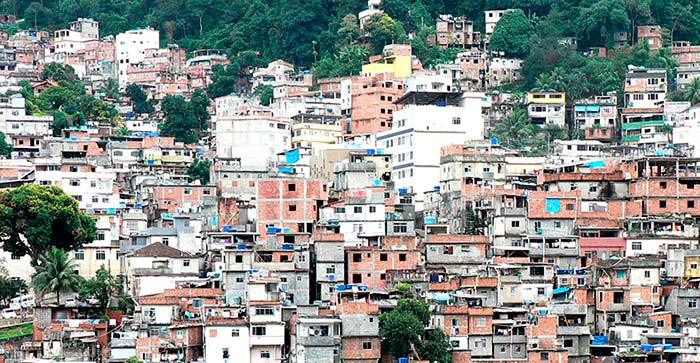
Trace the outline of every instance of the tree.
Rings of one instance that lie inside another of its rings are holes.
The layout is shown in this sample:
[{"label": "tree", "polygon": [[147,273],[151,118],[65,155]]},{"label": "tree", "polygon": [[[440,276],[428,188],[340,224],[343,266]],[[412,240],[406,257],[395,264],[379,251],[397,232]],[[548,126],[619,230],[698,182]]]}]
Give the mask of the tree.
[{"label": "tree", "polygon": [[416,316],[423,325],[428,325],[430,322],[430,318],[431,314],[429,309],[429,305],[425,301],[412,299],[403,299],[398,302],[395,310],[402,314],[410,314]]},{"label": "tree", "polygon": [[[629,29],[630,25],[630,21],[628,15],[625,0],[600,0],[591,6],[581,7],[578,23],[578,37],[586,46],[601,46],[612,47],[613,45],[615,32]],[[632,29],[633,33],[637,29]]]},{"label": "tree", "polygon": [[319,79],[326,78],[351,76],[360,74],[362,65],[368,61],[369,50],[366,47],[358,45],[352,45],[341,48],[339,53],[334,55],[327,55],[313,65],[313,75]]},{"label": "tree", "polygon": [[431,362],[448,363],[452,363],[452,355],[450,351],[452,349],[452,345],[448,336],[441,329],[432,329],[427,332],[425,340],[421,348],[421,359]]},{"label": "tree", "polygon": [[690,102],[692,106],[700,102],[700,78],[697,77],[692,79],[690,83],[687,85],[685,90],[683,93],[683,98],[686,102]]},{"label": "tree", "polygon": [[376,54],[381,53],[385,45],[403,42],[407,40],[406,34],[403,25],[398,21],[383,13],[373,15],[365,22],[364,29],[365,32],[370,35],[370,44],[375,55]]},{"label": "tree", "polygon": [[496,124],[494,129],[492,132],[492,136],[497,137],[500,143],[509,148],[521,148],[525,146],[526,141],[530,139],[535,133],[535,129],[531,122],[530,118],[522,107],[516,107],[511,114]]},{"label": "tree", "polygon": [[497,52],[502,52],[509,57],[524,58],[529,54],[532,39],[536,32],[533,23],[525,14],[522,10],[507,11],[499,21],[489,39],[489,50]]},{"label": "tree", "polygon": [[4,305],[9,304],[10,300],[15,297],[23,293],[28,291],[28,287],[25,281],[20,279],[11,279],[4,275],[0,275],[0,302]]},{"label": "tree", "polygon": [[265,106],[269,106],[272,102],[274,98],[273,97],[273,88],[269,85],[259,85],[255,90],[253,94],[259,98],[261,104]]},{"label": "tree", "polygon": [[43,295],[48,292],[52,292],[56,294],[57,304],[61,305],[60,298],[61,293],[76,292],[82,281],[82,277],[75,272],[77,267],[65,251],[54,247],[51,250],[43,252],[40,256],[38,265],[34,267],[36,272],[32,276],[32,284],[35,290]]},{"label": "tree", "polygon": [[125,94],[132,101],[133,107],[134,112],[138,114],[151,113],[155,111],[154,107],[141,87],[138,84],[132,83],[126,87]]},{"label": "tree", "polygon": [[121,98],[119,90],[119,85],[117,80],[113,78],[108,78],[107,82],[101,87],[101,92],[103,92],[106,98],[108,98],[120,102]]},{"label": "tree", "polygon": [[420,342],[420,338],[423,333],[424,325],[416,315],[403,313],[396,309],[388,313],[382,314],[380,318],[381,323],[380,332],[389,353],[396,357],[407,357],[411,355],[415,347],[419,346]]},{"label": "tree", "polygon": [[189,181],[192,182],[195,180],[199,180],[202,185],[207,185],[210,180],[210,169],[212,164],[209,159],[203,159],[197,158],[189,167],[187,173],[189,177]]},{"label": "tree", "polygon": [[212,98],[216,98],[228,95],[234,92],[236,84],[238,79],[237,75],[239,71],[239,67],[237,63],[233,63],[228,65],[223,65],[217,64],[212,67],[212,83],[207,88],[208,95]]},{"label": "tree", "polygon": [[32,264],[36,266],[39,261],[39,256],[55,247],[68,251],[76,249],[87,243],[91,243],[97,236],[96,228],[94,219],[84,213],[79,209],[77,201],[57,186],[43,186],[32,184],[26,184],[14,189],[4,190],[0,193],[0,240],[3,244],[3,249],[17,256],[29,255],[32,260]]},{"label": "tree", "polygon": [[52,80],[58,82],[65,82],[69,83],[73,82],[76,78],[75,70],[71,65],[53,62],[45,64],[40,76],[42,80]]},{"label": "tree", "polygon": [[100,304],[99,306],[102,311],[109,307],[112,296],[119,291],[116,279],[111,274],[108,270],[102,266],[97,271],[95,277],[87,280],[83,280],[79,288],[79,293],[81,297],[94,297],[98,300]]},{"label": "tree", "polygon": [[7,142],[6,137],[6,135],[2,132],[0,132],[0,155],[4,156],[8,158],[10,157],[13,150],[13,146]]},{"label": "tree", "polygon": [[199,134],[201,127],[200,121],[195,114],[191,103],[181,96],[176,96],[168,95],[163,99],[161,108],[164,114],[166,119],[165,123],[161,127],[161,131],[164,136],[174,136],[176,141],[183,142],[187,144],[196,143],[199,139]]},{"label": "tree", "polygon": [[211,105],[211,101],[203,89],[199,88],[200,89],[196,89],[190,99],[189,104],[192,111],[195,117],[199,121],[199,130],[206,130],[208,127],[208,122],[211,117],[209,113],[209,106]]}]

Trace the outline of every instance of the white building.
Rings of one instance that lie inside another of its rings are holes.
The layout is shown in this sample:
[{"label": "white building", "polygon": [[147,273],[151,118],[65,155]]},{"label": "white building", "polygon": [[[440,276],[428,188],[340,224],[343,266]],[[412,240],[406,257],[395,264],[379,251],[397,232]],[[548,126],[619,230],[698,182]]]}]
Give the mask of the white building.
[{"label": "white building", "polygon": [[233,159],[238,160],[241,170],[266,171],[270,165],[277,160],[277,154],[291,148],[291,141],[290,120],[264,116],[226,116],[218,119],[216,123],[216,136],[217,158],[224,159]]},{"label": "white building", "polygon": [[362,11],[358,14],[358,18],[360,23],[360,29],[363,29],[365,23],[372,15],[384,13],[380,8],[382,0],[368,0],[367,5],[368,3],[368,8]]},{"label": "white building", "polygon": [[162,293],[167,289],[178,288],[178,282],[183,282],[197,280],[199,276],[199,257],[160,243],[154,243],[125,255],[123,259],[123,270],[127,280],[128,289],[133,296],[144,296]]},{"label": "white building", "polygon": [[512,9],[506,9],[504,10],[489,10],[485,11],[485,34],[487,38],[493,33],[498,22],[501,18],[506,12],[513,11]]},{"label": "white building", "polygon": [[144,56],[146,49],[159,49],[159,31],[148,28],[146,29],[136,29],[127,31],[116,35],[116,57],[118,65],[118,78],[120,86],[126,86],[128,78],[127,71],[130,65],[144,61]]},{"label": "white building", "polygon": [[387,154],[393,155],[392,166],[392,178],[397,189],[406,189],[416,193],[416,209],[421,210],[424,199],[423,193],[432,190],[439,185],[440,171],[440,147],[454,144],[462,144],[470,140],[478,140],[483,138],[484,125],[481,112],[484,95],[480,93],[430,92],[408,92],[400,101],[404,104],[404,108],[394,113],[392,129],[377,135],[377,146]]},{"label": "white building", "polygon": [[251,355],[249,327],[244,319],[216,319],[216,322],[208,322],[204,328],[204,361],[214,363],[251,362]]},{"label": "white building", "polygon": [[84,170],[80,165],[76,165],[73,170],[70,165],[67,171],[60,169],[63,162],[59,157],[52,159],[37,159],[35,164],[43,166],[36,171],[36,183],[42,185],[48,185],[59,186],[68,194],[74,197],[78,202],[80,209],[84,210],[90,213],[98,210],[105,211],[119,208],[119,195],[114,191],[114,187],[116,180],[116,174],[113,170],[98,168],[93,171]]}]

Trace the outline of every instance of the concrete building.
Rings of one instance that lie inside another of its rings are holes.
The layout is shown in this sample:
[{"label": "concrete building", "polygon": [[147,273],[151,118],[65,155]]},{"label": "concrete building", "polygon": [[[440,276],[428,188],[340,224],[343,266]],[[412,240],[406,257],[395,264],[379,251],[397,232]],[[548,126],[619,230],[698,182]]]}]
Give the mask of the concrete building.
[{"label": "concrete building", "polygon": [[264,116],[225,116],[217,119],[216,126],[216,152],[218,158],[237,160],[238,169],[253,171],[266,171],[277,158],[277,154],[291,148],[291,142],[290,121],[286,119],[281,119]]},{"label": "concrete building", "polygon": [[468,20],[464,17],[454,17],[448,14],[438,15],[436,22],[436,29],[437,43],[441,48],[454,47],[461,47],[466,48],[477,44],[479,40],[478,37],[479,32],[474,33],[474,25],[473,21]]},{"label": "concrete building", "polygon": [[131,66],[144,61],[146,52],[148,50],[158,49],[160,42],[160,34],[158,30],[147,28],[145,29],[136,29],[127,31],[116,35],[116,58],[118,65],[118,79],[121,87],[126,87],[128,80],[128,70]]},{"label": "concrete building", "polygon": [[533,124],[538,125],[553,125],[561,127],[565,127],[566,115],[566,94],[563,92],[529,92],[527,96],[526,107]]}]

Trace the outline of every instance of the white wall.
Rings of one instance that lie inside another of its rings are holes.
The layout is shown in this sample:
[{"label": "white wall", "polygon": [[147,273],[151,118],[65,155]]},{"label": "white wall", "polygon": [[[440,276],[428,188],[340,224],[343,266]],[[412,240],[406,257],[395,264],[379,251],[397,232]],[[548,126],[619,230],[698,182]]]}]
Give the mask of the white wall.
[{"label": "white wall", "polygon": [[159,49],[159,31],[150,29],[137,29],[121,33],[116,35],[116,56],[119,70],[118,79],[121,86],[125,86],[127,82],[127,71],[130,64],[135,64],[143,61],[145,50],[150,49]]},{"label": "white wall", "polygon": [[[249,347],[250,340],[248,326],[242,326],[230,327],[226,326],[206,326],[204,329],[204,353],[205,361],[209,363],[223,363],[246,362],[250,362],[251,349]],[[223,350],[227,348],[229,352],[229,360],[223,360]],[[232,330],[238,330],[238,336],[232,336]]]},{"label": "white wall", "polygon": [[222,117],[217,120],[216,127],[217,157],[224,158],[241,158],[241,168],[248,170],[267,170],[268,162],[272,160],[277,160],[277,153],[282,152],[291,148],[291,134],[289,121],[264,117]]}]

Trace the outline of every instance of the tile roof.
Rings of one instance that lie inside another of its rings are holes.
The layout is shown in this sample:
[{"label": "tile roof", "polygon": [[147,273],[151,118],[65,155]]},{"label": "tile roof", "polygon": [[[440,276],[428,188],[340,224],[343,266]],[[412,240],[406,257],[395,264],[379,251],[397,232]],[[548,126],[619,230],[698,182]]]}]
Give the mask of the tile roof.
[{"label": "tile roof", "polygon": [[171,258],[186,257],[192,257],[192,255],[188,253],[179,250],[173,247],[168,246],[163,244],[159,242],[157,242],[141,248],[133,252],[133,257],[167,257]]}]

